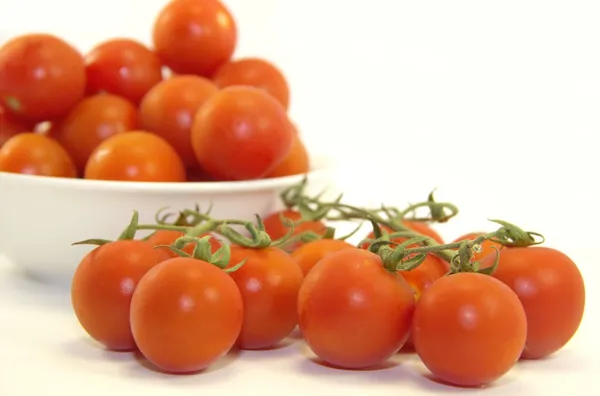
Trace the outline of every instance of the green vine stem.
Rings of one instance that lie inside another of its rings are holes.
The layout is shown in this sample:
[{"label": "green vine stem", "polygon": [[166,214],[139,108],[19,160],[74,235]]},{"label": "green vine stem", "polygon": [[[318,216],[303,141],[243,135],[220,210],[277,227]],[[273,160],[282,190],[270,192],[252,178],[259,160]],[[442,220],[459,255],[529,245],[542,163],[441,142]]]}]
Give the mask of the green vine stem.
[{"label": "green vine stem", "polygon": [[[133,215],[128,225],[122,232],[116,240],[131,240],[135,239],[136,233],[138,229],[139,215],[138,211],[134,211]],[[100,246],[115,241],[104,239],[89,239],[73,243],[71,246],[84,245],[91,245]]]}]

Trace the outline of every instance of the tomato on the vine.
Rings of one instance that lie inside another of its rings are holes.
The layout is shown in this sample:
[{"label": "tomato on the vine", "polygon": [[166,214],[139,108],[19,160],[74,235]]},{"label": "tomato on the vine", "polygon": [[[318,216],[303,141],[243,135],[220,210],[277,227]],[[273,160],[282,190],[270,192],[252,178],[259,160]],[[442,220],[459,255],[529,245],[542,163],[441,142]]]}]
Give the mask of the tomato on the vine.
[{"label": "tomato on the vine", "polygon": [[91,337],[111,350],[134,350],[136,346],[132,334],[130,324],[130,306],[133,293],[140,280],[150,268],[169,258],[163,251],[154,249],[152,245],[146,242],[137,240],[120,240],[99,246],[86,255],[77,268],[72,280],[71,299],[75,314],[80,324]]},{"label": "tomato on the vine", "polygon": [[[482,259],[489,255],[493,255],[495,257],[496,252],[505,248],[505,246],[497,242],[486,239],[480,245],[481,251],[478,252],[474,251],[472,257],[473,261],[481,262]],[[470,241],[475,239],[484,234],[483,232],[474,232],[463,235],[453,241],[456,242],[460,242],[466,240]]]},{"label": "tomato on the vine", "polygon": [[0,149],[0,171],[5,172],[26,174],[30,175],[75,178],[77,175],[76,167],[72,159],[65,149],[57,142],[53,139],[44,135],[29,132],[16,135],[9,139]]},{"label": "tomato on the vine", "polygon": [[153,134],[143,131],[132,131],[126,133],[116,134],[101,142],[91,154],[85,169],[84,175],[86,179],[127,181],[178,182],[182,182],[186,180],[185,168],[181,159],[173,148],[163,139]]},{"label": "tomato on the vine", "polygon": [[83,57],[76,49],[63,40],[55,36],[47,34],[27,34],[11,39],[0,48],[0,103],[6,107],[7,111],[21,119],[36,122],[52,120],[62,116],[84,96],[86,82],[85,69]]},{"label": "tomato on the vine", "polygon": [[51,135],[69,152],[81,174],[83,174],[84,169],[91,154],[102,141],[116,134],[136,129],[137,123],[137,110],[131,102],[119,96],[108,94],[100,94],[85,98],[74,106],[65,117],[51,127]]},{"label": "tomato on the vine", "polygon": [[308,173],[310,170],[310,161],[307,149],[300,137],[296,132],[295,135],[291,150],[282,162],[278,165],[272,171],[268,173],[267,178],[281,177],[302,174]]},{"label": "tomato on the vine", "polygon": [[299,320],[299,327],[310,349],[321,359],[331,365],[343,368],[356,369],[376,366],[383,363],[398,351],[407,339],[411,324],[415,303],[412,291],[404,279],[384,268],[380,257],[370,251],[359,249],[345,249],[328,254],[307,274],[301,288],[298,300]]},{"label": "tomato on the vine", "polygon": [[[263,222],[265,230],[273,240],[276,240],[284,237],[290,232],[290,228],[284,223],[283,219],[286,219],[294,223],[292,235],[297,235],[304,232],[310,231],[315,233],[318,235],[324,235],[327,230],[326,226],[321,220],[314,220],[302,221],[302,215],[297,211],[290,209],[285,209],[285,210],[274,212],[264,218]],[[293,251],[303,244],[299,241],[290,244],[286,246],[286,250]]]},{"label": "tomato on the vine", "polygon": [[191,142],[191,130],[194,117],[198,109],[212,96],[218,92],[217,86],[209,80],[203,77],[187,75],[179,75],[166,80],[153,87],[144,97],[139,108],[139,120],[141,128],[160,136],[169,142],[176,150],[188,168],[198,168],[197,160]]},{"label": "tomato on the vine", "polygon": [[441,278],[432,284],[419,299],[414,315],[412,333],[415,349],[424,364],[436,377],[445,382],[460,386],[476,387],[491,383],[509,371],[518,360],[525,345],[527,329],[527,320],[524,309],[515,293],[507,286],[493,277],[477,273],[460,273]]},{"label": "tomato on the vine", "polygon": [[260,89],[247,86],[236,86],[222,89],[206,101],[197,113],[192,127],[191,138],[192,146],[199,164],[209,174],[223,180],[246,180],[264,177],[281,163],[289,153],[293,145],[294,133],[285,109],[272,96]]},{"label": "tomato on the vine", "polygon": [[[567,255],[553,248],[536,246],[534,247],[514,247],[502,250],[499,254],[499,264],[492,276],[504,283],[516,293],[524,307],[527,317],[527,341],[521,357],[527,359],[538,359],[543,358],[563,348],[575,334],[579,327],[583,317],[585,306],[585,287],[583,278],[577,266]],[[484,266],[491,266],[496,257],[490,254],[483,261]]]},{"label": "tomato on the vine", "polygon": [[325,238],[306,243],[300,246],[291,253],[291,257],[295,260],[297,264],[301,269],[305,277],[313,267],[322,259],[333,252],[345,249],[356,249],[355,246],[343,240]]},{"label": "tomato on the vine", "polygon": [[131,326],[134,339],[140,351],[152,364],[166,372],[181,373],[195,372],[205,369],[229,351],[233,346],[240,333],[242,327],[244,310],[241,293],[232,278],[224,271],[212,264],[192,258],[177,257],[164,261],[150,270],[139,282],[131,301]]},{"label": "tomato on the vine", "polygon": [[256,58],[244,58],[231,61],[220,67],[213,77],[213,81],[221,88],[237,85],[247,85],[263,89],[279,101],[286,110],[289,106],[290,92],[288,83],[283,73],[272,63],[264,59]]},{"label": "tomato on the vine", "polygon": [[303,279],[303,275],[301,270],[287,252],[275,247],[271,247],[260,249],[247,248],[235,245],[231,249],[230,266],[246,260],[243,266],[230,274],[238,286],[241,293],[244,305],[244,319],[240,335],[236,344],[240,349],[264,349],[274,347],[292,333],[298,322],[298,316],[296,307],[298,295]]},{"label": "tomato on the vine", "polygon": [[[159,230],[152,233],[146,241],[154,246],[165,245],[173,245],[177,239],[185,235],[183,232],[175,230]],[[212,237],[208,240],[211,246],[211,252],[214,253],[221,247],[221,244],[217,238]],[[157,249],[163,250],[170,258],[181,257],[171,249],[165,246]],[[192,255],[196,244],[190,243],[184,246],[181,250],[189,255]],[[212,235],[209,233],[205,233],[198,236],[200,238]]]},{"label": "tomato on the vine", "polygon": [[85,57],[87,80],[87,93],[92,94],[106,92],[121,96],[137,104],[151,88],[162,80],[162,63],[157,55],[143,44],[131,39],[121,38],[106,41],[99,44],[90,51]]},{"label": "tomato on the vine", "polygon": [[210,78],[220,66],[229,61],[234,52],[237,42],[237,28],[234,18],[222,2],[217,0],[171,0],[159,13],[154,23],[153,30],[153,42],[155,50],[165,65],[178,74],[194,74]]},{"label": "tomato on the vine", "polygon": [[0,105],[0,147],[2,147],[7,140],[16,135],[21,133],[30,132],[32,128],[26,123],[16,119],[10,114],[6,111],[2,105]]},{"label": "tomato on the vine", "polygon": [[[429,225],[423,222],[406,220],[403,220],[402,223],[404,226],[415,232],[431,238],[440,244],[444,244],[443,238]],[[391,235],[394,231],[389,227],[384,225],[380,225],[381,230]],[[396,237],[391,240],[396,243],[401,243],[407,240],[407,238],[400,237]],[[368,234],[367,239],[371,239],[375,238],[373,230]],[[368,244],[364,243],[361,248],[365,249],[368,248]]]}]

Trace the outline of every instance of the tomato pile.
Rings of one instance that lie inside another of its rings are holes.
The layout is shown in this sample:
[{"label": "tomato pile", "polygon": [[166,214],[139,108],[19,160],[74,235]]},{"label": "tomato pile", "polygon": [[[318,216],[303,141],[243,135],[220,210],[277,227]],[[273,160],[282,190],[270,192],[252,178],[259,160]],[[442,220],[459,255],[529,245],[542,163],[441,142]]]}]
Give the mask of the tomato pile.
[{"label": "tomato pile", "polygon": [[151,34],[152,48],[129,38],[112,38],[98,44],[86,53],[81,53],[64,39],[48,33],[31,33],[12,38],[0,47],[0,171],[33,175],[101,180],[163,182],[208,181],[231,181],[278,177],[307,173],[310,168],[308,152],[288,113],[290,90],[287,79],[280,69],[269,60],[255,57],[239,58],[234,56],[238,38],[236,20],[224,4],[215,0],[172,0],[161,9],[153,23]]},{"label": "tomato pile", "polygon": [[[197,209],[182,210],[174,224],[157,215],[156,224],[139,224],[137,212],[117,240],[88,240],[77,243],[99,245],[83,258],[72,279],[72,305],[79,322],[88,335],[110,350],[138,351],[157,369],[171,373],[199,373],[233,350],[265,350],[278,346],[297,329],[304,342],[323,365],[343,369],[377,369],[401,350],[416,354],[428,370],[442,383],[466,387],[481,387],[500,379],[521,359],[542,359],[562,349],[578,330],[585,308],[585,290],[583,278],[575,263],[564,253],[543,245],[543,236],[499,219],[494,221],[499,228],[490,232],[472,232],[446,244],[430,224],[448,221],[459,212],[453,204],[436,202],[431,194],[428,200],[401,210],[393,208],[371,209],[352,206],[339,201],[325,202],[305,194],[305,181],[283,192],[280,198],[287,209],[253,221],[213,218]],[[334,227],[339,220],[359,222],[359,227],[350,235],[336,236]],[[360,230],[360,224],[371,224],[373,231],[355,246],[345,240]]]}]

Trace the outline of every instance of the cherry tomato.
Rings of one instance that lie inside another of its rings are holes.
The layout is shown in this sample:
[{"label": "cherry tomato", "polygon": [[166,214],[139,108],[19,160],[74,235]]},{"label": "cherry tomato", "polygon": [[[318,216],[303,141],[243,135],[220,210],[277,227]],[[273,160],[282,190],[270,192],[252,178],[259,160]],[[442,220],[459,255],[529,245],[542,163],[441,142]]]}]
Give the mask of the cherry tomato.
[{"label": "cherry tomato", "polygon": [[[433,239],[440,244],[444,243],[442,238],[432,227],[425,223],[421,222],[417,222],[405,220],[401,223],[405,226],[413,231]],[[380,227],[383,232],[391,233],[395,232],[386,226],[382,225]],[[398,243],[402,243],[408,239],[399,237],[397,238],[393,238],[392,241]],[[367,237],[371,239],[374,238],[374,233],[370,232]],[[362,247],[364,249],[368,248],[369,244],[363,244]]]},{"label": "cherry tomato", "polygon": [[289,106],[289,99],[290,95],[288,82],[282,72],[273,64],[265,59],[253,58],[245,58],[231,61],[225,64],[217,71],[213,77],[213,81],[221,88],[237,85],[247,85],[263,89],[279,101],[286,110]]},{"label": "cherry tomato", "polygon": [[52,126],[51,134],[71,155],[79,171],[82,175],[91,154],[102,141],[116,134],[134,130],[137,125],[137,110],[131,102],[118,96],[109,94],[101,94],[87,97],[74,106],[64,119]]},{"label": "cherry tomato", "polygon": [[231,349],[241,331],[243,320],[243,306],[242,297],[236,284],[228,274],[214,265],[197,259],[180,257],[167,260],[152,268],[140,281],[134,293],[131,303],[131,325],[133,336],[140,351],[152,364],[166,372],[179,373],[195,372],[205,369],[224,355]]},{"label": "cherry tomato", "polygon": [[412,291],[403,278],[386,270],[383,266],[380,258],[372,252],[360,249],[344,249],[326,255],[307,275],[301,287],[298,300],[299,326],[307,344],[318,357],[330,365],[351,369],[366,368],[382,364],[401,348],[408,336],[415,304]]},{"label": "cherry tomato", "polygon": [[[282,217],[296,223],[302,219],[302,215],[298,212],[290,209],[287,209],[282,211],[278,211],[266,216],[263,220],[265,230],[274,241],[287,235],[290,230],[282,221]],[[294,225],[293,235],[297,235],[303,232],[311,231],[319,235],[324,235],[326,231],[326,225],[321,221],[303,221]],[[286,250],[293,251],[303,244],[299,241],[286,246]]]},{"label": "cherry tomato", "polygon": [[34,122],[51,120],[62,116],[84,96],[86,82],[85,69],[83,57],[76,49],[66,42],[59,38],[48,34],[28,34],[11,39],[0,48],[0,104],[4,105],[9,112],[20,118]]},{"label": "cherry tomato", "polygon": [[236,271],[230,274],[238,286],[241,292],[244,306],[244,319],[241,332],[236,344],[239,348],[249,350],[264,349],[274,347],[286,337],[290,335],[297,325],[298,319],[296,307],[298,293],[303,280],[303,273],[291,257],[283,250],[273,247],[262,249],[254,249],[232,246],[230,264],[234,265],[245,259],[244,265]]},{"label": "cherry tomato", "polygon": [[308,153],[306,147],[297,133],[293,140],[292,148],[284,160],[269,173],[266,177],[272,178],[275,177],[281,177],[302,174],[308,173],[310,170],[310,162]]},{"label": "cherry tomato", "polygon": [[319,239],[302,245],[292,252],[291,255],[304,274],[305,277],[313,267],[322,259],[329,254],[344,249],[356,249],[356,247],[349,243],[342,240],[324,238],[326,239]]},{"label": "cherry tomato", "polygon": [[[185,235],[183,232],[172,230],[159,230],[150,235],[150,236],[146,241],[154,246],[163,245],[172,245],[179,238]],[[214,253],[222,246],[219,240],[213,237],[209,241],[211,245],[211,252]],[[179,255],[169,248],[165,247],[161,247],[160,250],[164,250],[167,255],[172,258],[179,257]],[[191,243],[184,246],[183,251],[188,254],[192,255],[196,245]],[[212,234],[206,233],[198,236],[198,239]]]},{"label": "cherry tomato", "polygon": [[106,41],[93,48],[85,57],[87,80],[87,91],[91,94],[106,92],[121,96],[137,104],[148,91],[162,80],[162,64],[158,56],[144,45],[134,40],[121,38]]},{"label": "cherry tomato", "polygon": [[185,75],[179,75],[171,78],[160,83],[151,89],[143,99],[139,109],[140,124],[141,128],[160,136],[169,142],[177,151],[188,168],[197,168],[198,164],[192,146],[190,138],[193,119],[198,109],[212,96],[218,92],[218,88],[209,80],[202,77]]},{"label": "cherry tomato", "polygon": [[47,176],[73,178],[77,176],[75,164],[65,149],[57,142],[51,138],[43,135],[32,133],[24,133],[13,136],[0,148],[0,171],[14,173],[18,173],[41,176]]},{"label": "cherry tomato", "polygon": [[21,133],[30,132],[32,128],[26,123],[15,119],[0,105],[0,147],[2,147],[7,140],[16,135]]},{"label": "cherry tomato", "polygon": [[116,350],[135,350],[136,346],[132,334],[130,324],[130,307],[132,295],[139,281],[150,268],[169,258],[163,251],[153,249],[152,245],[146,242],[137,240],[121,240],[103,245],[93,250],[85,256],[77,268],[72,281],[71,296],[72,304],[77,318],[84,329],[92,338],[101,343],[109,349]]},{"label": "cherry tomato", "polygon": [[243,86],[225,88],[209,98],[197,113],[192,127],[191,138],[192,146],[199,164],[209,174],[223,180],[244,180],[260,178],[272,171],[284,160],[291,150],[293,144],[294,132],[285,110],[273,97],[258,88]]},{"label": "cherry tomato", "polygon": [[525,344],[527,329],[527,321],[524,310],[518,298],[511,289],[493,277],[477,273],[461,273],[441,278],[432,284],[422,295],[415,310],[412,332],[415,349],[424,364],[438,379],[454,385],[470,387],[480,386],[493,382],[508,372],[518,360]]},{"label": "cherry tomato", "polygon": [[177,74],[194,74],[210,78],[220,66],[229,61],[235,49],[237,42],[237,28],[234,18],[222,2],[213,0],[172,0],[161,10],[153,25],[153,39],[154,47],[162,62]]},{"label": "cherry tomato", "polygon": [[[528,247],[526,248],[511,248],[502,250],[499,255],[499,265],[493,276],[509,286],[519,297],[527,315],[527,342],[521,358],[530,359],[538,359],[543,358],[563,348],[577,331],[582,320],[585,306],[585,288],[582,276],[575,263],[564,253],[548,247]],[[489,255],[483,261],[483,265],[492,265],[496,255]]]},{"label": "cherry tomato", "polygon": [[[499,243],[489,240],[485,240],[480,244],[481,252],[473,252],[472,260],[480,263],[483,258],[491,254],[495,257],[497,250],[501,250],[505,248],[505,246]],[[473,233],[468,233],[458,238],[453,242],[460,242],[464,240],[473,240],[485,233],[482,232],[475,232]]]},{"label": "cherry tomato", "polygon": [[85,178],[101,180],[138,181],[167,182],[184,182],[186,177],[185,168],[181,159],[172,147],[163,139],[153,134],[142,131],[133,131],[114,135],[100,143],[91,155],[85,169]]}]

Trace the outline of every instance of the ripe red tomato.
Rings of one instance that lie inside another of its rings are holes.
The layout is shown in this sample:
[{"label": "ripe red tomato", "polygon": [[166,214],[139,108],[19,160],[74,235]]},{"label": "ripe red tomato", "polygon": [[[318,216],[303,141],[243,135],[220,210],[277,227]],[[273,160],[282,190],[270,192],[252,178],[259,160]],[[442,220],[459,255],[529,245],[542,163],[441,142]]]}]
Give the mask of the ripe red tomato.
[{"label": "ripe red tomato", "polygon": [[[505,246],[499,243],[490,240],[486,240],[480,244],[481,250],[480,252],[473,252],[472,260],[474,261],[481,262],[482,259],[491,254],[495,257],[496,253],[496,248],[498,251],[505,248]],[[485,233],[482,232],[475,232],[473,233],[468,233],[458,238],[453,242],[460,242],[464,240],[473,240]],[[494,260],[492,260],[491,265]]]},{"label": "ripe red tomato", "polygon": [[186,75],[180,75],[171,78],[160,83],[151,89],[144,97],[140,105],[139,111],[140,127],[145,130],[157,134],[166,140],[174,147],[188,168],[197,168],[198,164],[191,143],[191,130],[194,117],[198,109],[212,96],[218,92],[217,86],[209,80],[202,77]]},{"label": "ripe red tomato", "polygon": [[75,164],[65,149],[57,142],[51,138],[40,134],[30,133],[24,133],[13,136],[0,148],[0,171],[5,172],[44,176],[73,178],[77,176]]},{"label": "ripe red tomato", "polygon": [[0,48],[0,104],[4,105],[9,112],[20,118],[34,122],[52,120],[62,116],[84,95],[86,81],[84,61],[82,55],[68,43],[57,37],[47,34],[28,34],[11,39]]},{"label": "ripe red tomato", "polygon": [[136,129],[137,123],[137,110],[131,102],[118,96],[109,94],[100,94],[85,98],[74,106],[64,119],[52,126],[51,135],[69,152],[81,175],[91,154],[102,141],[116,134]]},{"label": "ripe red tomato", "polygon": [[217,71],[213,77],[213,81],[221,88],[237,85],[247,85],[263,89],[279,101],[285,109],[288,109],[290,93],[288,83],[283,73],[273,64],[265,59],[253,58],[246,58],[231,61],[225,64]]},{"label": "ripe red tomato", "polygon": [[26,123],[15,119],[0,105],[0,147],[2,147],[7,140],[16,135],[21,133],[30,132],[32,128]]},{"label": "ripe red tomato", "polygon": [[200,371],[208,367],[231,349],[241,331],[243,320],[243,306],[242,297],[236,284],[228,274],[214,265],[196,259],[179,257],[167,260],[152,268],[140,281],[134,293],[131,303],[131,326],[134,339],[140,351],[152,364],[166,372],[183,373]]},{"label": "ripe red tomato", "polygon": [[274,347],[286,337],[290,335],[297,325],[298,319],[296,307],[298,293],[303,280],[303,273],[291,257],[284,251],[274,247],[262,249],[250,249],[234,245],[231,249],[230,265],[234,265],[246,259],[245,264],[236,271],[230,274],[238,286],[242,296],[244,307],[244,319],[241,332],[236,344],[240,349],[254,350]]},{"label": "ripe red tomato", "polygon": [[191,138],[192,146],[201,167],[209,174],[223,180],[245,180],[263,177],[281,163],[290,152],[293,144],[294,133],[285,110],[272,96],[260,89],[246,86],[237,86],[225,88],[209,98],[197,113],[192,127]]},{"label": "ripe red tomato", "polygon": [[328,254],[308,273],[302,285],[298,299],[299,321],[300,329],[308,345],[317,356],[328,364],[343,368],[356,369],[376,366],[383,363],[401,348],[408,336],[415,304],[412,291],[401,276],[391,273],[384,268],[378,255],[362,249],[346,249]]},{"label": "ripe red tomato", "polygon": [[[183,232],[172,230],[159,230],[151,234],[151,235],[146,241],[154,246],[163,245],[173,245],[176,240],[184,235]],[[209,239],[211,247],[211,252],[214,253],[222,246],[218,239],[213,237]],[[162,247],[158,250],[163,250],[170,258],[181,257],[172,250],[166,247]],[[183,251],[188,254],[192,255],[196,245],[191,243],[184,246]],[[198,236],[200,238],[211,235],[209,232]]]},{"label": "ripe red tomato", "polygon": [[185,168],[181,159],[172,147],[163,139],[153,134],[142,131],[133,131],[114,135],[100,143],[90,156],[85,169],[85,178],[101,180],[138,181],[167,182],[182,182],[186,180]]},{"label": "ripe red tomato", "polygon": [[[417,222],[405,220],[401,223],[405,226],[413,231],[433,239],[440,244],[444,243],[443,239],[432,227],[425,223],[421,222]],[[396,243],[401,243],[407,240],[407,238],[398,237],[391,240]],[[395,232],[386,226],[380,226],[381,230],[391,234],[391,233]],[[374,233],[370,232],[367,237],[370,239],[374,238]],[[364,243],[361,247],[364,249],[367,249],[369,245]]]},{"label": "ripe red tomato", "polygon": [[[541,359],[563,348],[577,331],[582,320],[585,306],[585,288],[582,276],[575,263],[563,253],[552,248],[535,246],[537,247],[511,248],[500,251],[499,264],[493,276],[509,286],[519,297],[527,315],[527,342],[521,358],[530,359]],[[483,261],[484,265],[491,266],[496,255],[489,255]]]},{"label": "ripe red tomato", "polygon": [[153,41],[154,47],[162,62],[177,74],[194,74],[210,78],[220,66],[229,61],[234,52],[237,42],[237,28],[234,18],[222,2],[213,0],[172,0],[161,10],[154,23],[153,30]]},{"label": "ripe red tomato", "polygon": [[310,170],[310,162],[308,152],[304,144],[296,132],[295,138],[294,136],[292,147],[289,153],[282,162],[273,169],[266,177],[270,178],[277,177],[281,177],[302,174],[308,173]]},{"label": "ripe red tomato", "polygon": [[305,277],[309,272],[318,262],[329,254],[344,249],[356,249],[356,247],[349,243],[342,240],[324,238],[326,239],[320,239],[301,245],[291,253],[291,257],[295,260],[296,264],[300,267]]},{"label": "ripe red tomato", "polygon": [[91,94],[106,92],[121,96],[137,104],[148,91],[162,80],[162,64],[158,56],[144,45],[132,39],[119,38],[106,41],[93,48],[85,57],[87,80],[87,92]]},{"label": "ripe red tomato", "polygon": [[441,278],[433,283],[422,295],[417,305],[413,320],[412,335],[416,352],[424,364],[436,377],[445,382],[460,386],[473,387],[480,386],[493,382],[508,372],[518,360],[525,344],[527,329],[527,321],[524,310],[517,296],[505,284],[490,276],[477,273],[461,273]]},{"label": "ripe red tomato", "polygon": [[[282,217],[289,220],[294,223],[302,219],[302,215],[298,212],[287,208],[286,210],[278,211],[266,216],[263,220],[265,231],[268,233],[272,240],[277,240],[287,235],[290,230],[282,221]],[[297,235],[310,230],[318,235],[324,235],[326,231],[326,225],[321,221],[304,221],[294,225],[293,234],[291,235]],[[301,241],[288,245],[285,250],[292,251],[303,245]]]},{"label": "ripe red tomato", "polygon": [[97,247],[85,256],[77,268],[72,280],[71,297],[73,307],[76,316],[85,331],[94,339],[112,350],[132,350],[136,349],[130,326],[130,305],[133,292],[140,280],[150,268],[169,258],[163,251],[153,249],[153,245],[143,241],[135,240],[120,240]]}]

